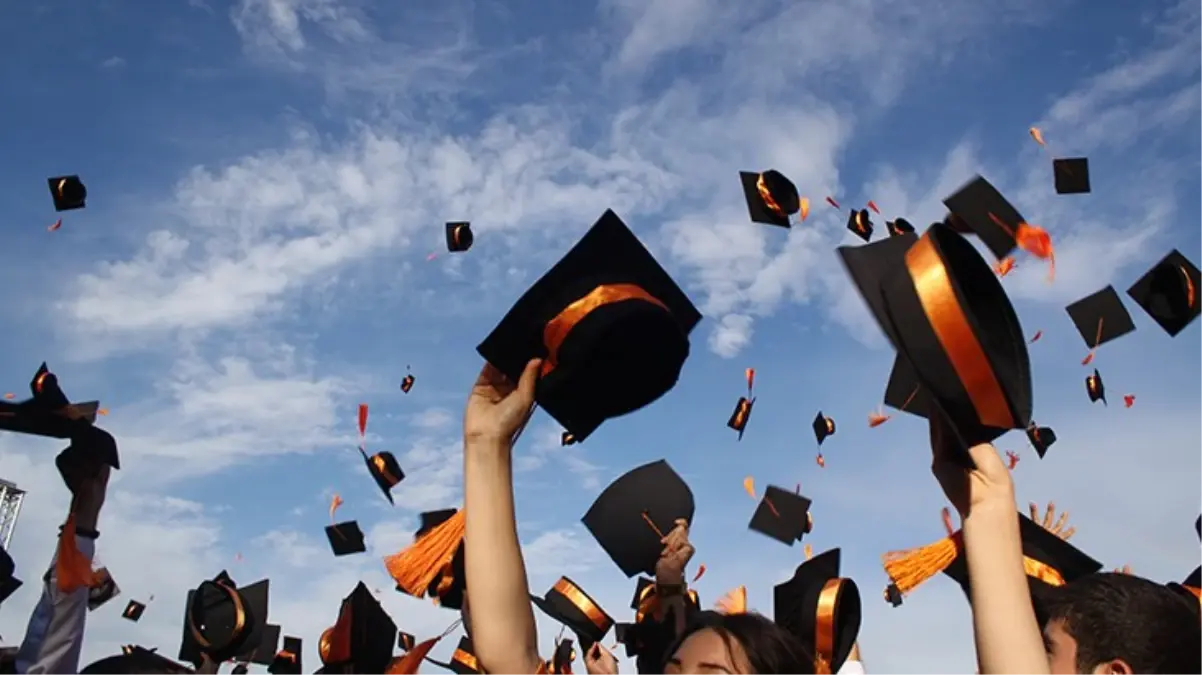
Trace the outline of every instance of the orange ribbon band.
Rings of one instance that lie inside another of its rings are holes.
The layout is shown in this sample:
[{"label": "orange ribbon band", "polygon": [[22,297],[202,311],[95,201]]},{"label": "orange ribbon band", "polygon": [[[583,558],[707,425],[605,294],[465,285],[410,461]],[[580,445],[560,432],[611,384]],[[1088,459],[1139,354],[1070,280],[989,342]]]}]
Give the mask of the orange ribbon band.
[{"label": "orange ribbon band", "polygon": [[982,425],[1008,430],[1014,426],[1014,419],[1002,389],[980,342],[974,333],[957,299],[951,284],[947,269],[936,250],[928,232],[905,253],[905,263],[913,282],[925,315],[935,335],[967,393]]},{"label": "orange ribbon band", "polygon": [[461,664],[474,672],[481,672],[478,666],[478,661],[475,656],[461,649],[457,648],[452,657],[453,662]]},{"label": "orange ribbon band", "polygon": [[736,429],[740,429],[745,426],[749,416],[752,404],[747,398],[740,398],[734,418],[733,425]]},{"label": "orange ribbon band", "polygon": [[394,486],[400,482],[388,469],[385,460],[378,454],[372,457],[372,463],[375,468],[390,484]]},{"label": "orange ribbon band", "polygon": [[547,354],[540,373],[545,376],[554,370],[557,365],[558,352],[564,341],[576,325],[593,311],[603,306],[630,300],[638,300],[651,303],[667,310],[666,305],[638,285],[621,283],[599,285],[583,297],[571,303],[545,325],[543,339]]},{"label": "orange ribbon band", "polygon": [[[234,605],[234,625],[231,635],[238,636],[246,630],[247,616],[243,601],[236,588],[223,581],[215,581],[214,585],[226,592]],[[192,619],[191,611],[188,617],[188,627],[196,643],[203,648],[213,648],[212,644]],[[196,592],[200,594],[200,588]],[[198,595],[197,601],[201,600]]]},{"label": "orange ribbon band", "polygon": [[454,247],[457,248],[460,246],[460,235],[463,225],[456,225],[452,231],[452,239]]},{"label": "orange ribbon band", "polygon": [[38,394],[42,393],[43,384],[45,379],[51,373],[47,372],[39,373],[34,382],[34,391]]},{"label": "orange ribbon band", "polygon": [[1178,269],[1183,276],[1186,288],[1187,302],[1187,307],[1192,309],[1195,303],[1196,295],[1196,290],[1192,279],[1185,266],[1178,265]]},{"label": "orange ribbon band", "polygon": [[1052,586],[1062,586],[1066,584],[1065,580],[1058,570],[1042,562],[1029,557],[1023,556],[1023,564],[1026,575],[1040,580]]},{"label": "orange ribbon band", "polygon": [[831,671],[831,663],[834,657],[835,639],[835,611],[839,595],[845,579],[839,578],[827,580],[819,595],[817,604],[815,628],[815,672],[821,675],[829,675]]},{"label": "orange ribbon band", "polygon": [[769,189],[764,180],[763,174],[759,174],[756,184],[757,190],[766,207],[778,215],[783,217],[787,217],[783,210],[773,198]]},{"label": "orange ribbon band", "polygon": [[608,629],[613,622],[582,590],[566,579],[561,578],[553,587],[554,591],[562,595],[574,606],[581,611],[594,626],[603,631]]},{"label": "orange ribbon band", "polygon": [[1202,589],[1196,587],[1182,584],[1181,587],[1199,599],[1200,602],[1202,602]]}]

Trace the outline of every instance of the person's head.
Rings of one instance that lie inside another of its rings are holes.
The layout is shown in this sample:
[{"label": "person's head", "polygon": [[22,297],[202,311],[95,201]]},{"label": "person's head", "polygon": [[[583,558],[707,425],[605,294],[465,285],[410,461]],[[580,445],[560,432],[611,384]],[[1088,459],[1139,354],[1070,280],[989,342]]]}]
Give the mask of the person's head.
[{"label": "person's head", "polygon": [[1202,673],[1202,634],[1199,630],[1199,603],[1188,601],[1166,586],[1132,575],[1117,573],[1097,573],[1074,581],[1062,587],[1038,590],[1036,602],[1052,673]]},{"label": "person's head", "polygon": [[107,657],[96,661],[79,671],[83,675],[132,674],[191,674],[195,671],[148,650],[138,650],[133,652]]},{"label": "person's head", "polygon": [[758,673],[762,674],[783,673],[813,673],[813,658],[799,640],[767,618],[755,613],[731,614],[727,615],[706,611],[697,613],[676,644],[666,652],[668,655],[662,673]]}]

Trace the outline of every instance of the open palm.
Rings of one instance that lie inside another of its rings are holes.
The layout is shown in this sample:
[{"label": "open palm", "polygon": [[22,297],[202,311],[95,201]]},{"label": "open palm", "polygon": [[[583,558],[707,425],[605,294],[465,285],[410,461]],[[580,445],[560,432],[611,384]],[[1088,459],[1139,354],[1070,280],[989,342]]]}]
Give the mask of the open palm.
[{"label": "open palm", "polygon": [[490,364],[485,364],[472,388],[466,405],[464,417],[464,439],[512,442],[533,411],[535,385],[537,381],[541,361],[536,359],[529,362],[523,372],[519,382],[515,383]]}]

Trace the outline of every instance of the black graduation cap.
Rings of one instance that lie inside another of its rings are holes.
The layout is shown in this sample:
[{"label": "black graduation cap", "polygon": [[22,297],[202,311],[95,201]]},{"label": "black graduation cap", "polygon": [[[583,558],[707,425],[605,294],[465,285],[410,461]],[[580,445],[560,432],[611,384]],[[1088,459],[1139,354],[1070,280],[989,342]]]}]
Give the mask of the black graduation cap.
[{"label": "black graduation cap", "polygon": [[886,588],[884,594],[885,600],[894,607],[900,607],[904,602],[903,595],[897,585],[891,583]]},{"label": "black graduation cap", "polygon": [[630,578],[641,573],[652,575],[663,547],[661,539],[673,529],[677,518],[692,522],[695,507],[693,495],[689,487],[665,460],[661,459],[633,469],[615,480],[600,494],[582,519],[584,525],[619,568]]},{"label": "black graduation cap", "polygon": [[70,438],[83,428],[95,422],[99,407],[99,401],[71,404],[59,385],[58,379],[43,362],[30,382],[31,398],[20,402],[0,401],[0,430],[56,438]]},{"label": "black graduation cap", "polygon": [[814,655],[816,667],[823,663],[829,667],[814,672],[838,672],[850,653],[857,639],[861,621],[861,602],[858,588],[853,580],[840,577],[840,549],[836,548],[814,557],[798,566],[792,578],[774,588],[774,619],[776,624],[802,641]]},{"label": "black graduation cap", "polygon": [[397,645],[400,650],[407,652],[412,649],[413,649],[416,644],[416,640],[414,635],[403,631],[398,631]]},{"label": "black graduation cap", "polygon": [[91,674],[132,673],[192,674],[194,671],[157,653],[155,649],[147,649],[139,646],[127,645],[122,648],[122,653],[100,659],[88,665],[78,672],[82,675]]},{"label": "black graduation cap", "polygon": [[1098,370],[1095,368],[1093,374],[1088,376],[1085,381],[1087,392],[1091,402],[1095,403],[1100,400],[1106,405],[1105,390],[1103,381]]},{"label": "black graduation cap", "polygon": [[544,366],[536,391],[536,403],[581,442],[606,419],[633,412],[657,400],[674,386],[689,352],[689,334],[702,317],[691,301],[614,212],[606,211],[581,240],[519,299],[488,337],[476,348],[481,356],[515,383],[531,358],[542,358]]},{"label": "black graduation cap", "polygon": [[577,439],[570,432],[564,431],[561,435],[561,446],[568,446],[577,443]]},{"label": "black graduation cap", "polygon": [[847,229],[866,242],[870,242],[873,234],[874,226],[870,218],[868,210],[864,209],[861,210],[851,209],[848,217]]},{"label": "black graduation cap", "polygon": [[1066,310],[1086,345],[1091,350],[1134,331],[1135,327],[1131,317],[1113,286],[1108,286],[1067,306]]},{"label": "black graduation cap", "polygon": [[138,622],[146,609],[146,605],[136,600],[130,600],[122,614],[123,618],[134,622]]},{"label": "black graduation cap", "polygon": [[800,209],[800,198],[796,186],[786,177],[777,170],[770,169],[761,173],[739,171],[741,183],[752,222],[790,228],[789,216]]},{"label": "black graduation cap", "polygon": [[884,397],[884,404],[894,409],[927,419],[929,415],[929,405],[925,391],[921,388],[914,368],[907,359],[899,354],[895,358],[887,385]]},{"label": "black graduation cap", "polygon": [[397,630],[394,622],[363,582],[359,582],[350,594],[342,602],[337,623],[323,634],[321,641],[326,645],[319,651],[325,666],[343,666],[357,673],[383,673],[392,658]]},{"label": "black graduation cap", "polygon": [[302,654],[303,642],[301,638],[289,636],[285,636],[280,650],[275,656],[268,668],[268,672],[274,675],[300,675],[302,671]]},{"label": "black graduation cap", "polygon": [[455,673],[465,675],[485,672],[479,666],[470,638],[463,636],[460,640],[449,662],[440,662],[427,657],[426,661]]},{"label": "black graduation cap", "polygon": [[474,241],[474,235],[471,229],[470,223],[465,221],[458,222],[449,222],[445,224],[447,247],[449,252],[465,252],[470,249]]},{"label": "black graduation cap", "polygon": [[645,597],[653,590],[655,583],[652,579],[640,576],[636,580],[636,589],[629,608],[636,611],[640,608]]},{"label": "black graduation cap", "polygon": [[1197,266],[1178,251],[1174,249],[1145,274],[1127,291],[1128,295],[1156,321],[1173,338],[1197,318],[1202,310],[1199,294],[1202,290],[1202,274]]},{"label": "black graduation cap", "polygon": [[249,671],[249,666],[244,662],[237,662],[234,666],[230,671],[231,675],[248,675]]},{"label": "black graduation cap", "polygon": [[749,529],[763,534],[791,547],[794,542],[802,540],[803,536],[812,529],[812,520],[809,510],[813,501],[797,493],[769,484],[748,525]]},{"label": "black graduation cap", "polygon": [[1202,539],[1202,515],[1200,515],[1195,524],[1195,529],[1201,541]]},{"label": "black graduation cap", "polygon": [[[1040,525],[1021,512],[1018,512],[1025,568],[1030,582],[1034,588],[1062,585],[1097,572],[1102,568],[1102,564]],[[951,577],[969,594],[970,584],[966,562],[961,553],[943,572]]]},{"label": "black graduation cap", "polygon": [[405,475],[394,455],[388,451],[381,451],[370,456],[360,447],[361,454],[373,479],[390,503],[395,504],[390,490],[404,480]]},{"label": "black graduation cap", "polygon": [[[465,543],[461,542],[452,557],[450,572],[451,580],[444,586],[442,573],[436,576],[427,587],[426,595],[435,599],[440,607],[456,610],[461,610],[466,593],[465,554]],[[458,509],[452,508],[421,513],[419,528],[415,533],[415,539],[421,537],[431,530],[440,525],[458,513]],[[399,585],[396,590],[404,592]]]},{"label": "black graduation cap", "polygon": [[740,397],[733,412],[727,424],[728,428],[738,431],[738,440],[742,438],[751,414],[755,399],[749,399],[745,397]]},{"label": "black graduation cap", "polygon": [[178,656],[179,660],[199,664],[202,652],[219,661],[251,656],[257,648],[264,634],[269,602],[269,580],[264,579],[244,587],[238,587],[224,570],[212,580],[203,582],[198,588],[189,591],[186,599],[182,641]]},{"label": "black graduation cap", "polygon": [[1182,585],[1189,586],[1193,588],[1202,588],[1202,566],[1197,568],[1183,580]]},{"label": "black graduation cap", "polygon": [[1049,448],[1056,442],[1057,438],[1054,431],[1051,427],[1039,426],[1033,421],[1028,427],[1026,432],[1028,439],[1032,446],[1039,456],[1042,459]]},{"label": "black graduation cap", "polygon": [[887,338],[913,368],[915,378],[930,402],[937,406],[965,448],[992,441],[1010,429],[1025,429],[1029,422],[1032,405],[1031,370],[1025,334],[1007,294],[991,268],[968,240],[944,224],[933,224],[922,237],[900,235],[862,246],[837,249],[849,274]]},{"label": "black graduation cap", "polygon": [[1084,157],[1076,158],[1061,158],[1053,160],[1053,165],[1055,189],[1058,194],[1082,194],[1091,192],[1088,159]]},{"label": "black graduation cap", "polygon": [[326,526],[325,532],[333,553],[336,557],[365,552],[366,548],[364,540],[364,535],[357,521],[347,521]]},{"label": "black graduation cap", "polygon": [[248,658],[244,655],[243,659],[250,662],[262,665],[269,665],[273,663],[278,652],[277,648],[279,643],[281,630],[280,626],[272,624],[265,624],[260,642],[258,646]]},{"label": "black graduation cap", "polygon": [[78,175],[69,175],[48,178],[48,184],[53,200],[55,211],[59,212],[84,208],[86,204],[87,191],[85,186]]},{"label": "black graduation cap", "polygon": [[1026,221],[1014,206],[1009,203],[989,181],[978,175],[960,188],[952,195],[943,200],[944,204],[955,217],[951,225],[953,229],[966,228],[978,236],[995,257],[1000,260],[1010,255],[1017,246],[1015,235],[1018,225]]},{"label": "black graduation cap", "polygon": [[820,447],[827,437],[835,434],[836,428],[835,423],[833,419],[825,416],[820,410],[817,414],[812,426],[818,444]]},{"label": "black graduation cap", "polygon": [[890,236],[898,236],[903,234],[914,233],[916,228],[907,220],[903,218],[897,218],[896,220],[890,221],[886,221],[887,230]]},{"label": "black graduation cap", "polygon": [[23,582],[12,575],[4,577],[0,577],[0,605],[17,590],[23,585]]},{"label": "black graduation cap", "polygon": [[89,588],[89,593],[87,605],[89,611],[93,611],[102,606],[120,594],[120,589],[111,575],[107,568],[101,568],[95,571],[100,583],[95,584]]},{"label": "black graduation cap", "polygon": [[415,377],[411,374],[407,374],[402,380],[400,386],[401,391],[407,394],[412,388],[415,383]]},{"label": "black graduation cap", "polygon": [[615,622],[613,618],[604,611],[598,603],[573,581],[566,576],[560,578],[542,598],[532,595],[530,600],[548,616],[572,630],[577,636],[583,649],[588,650],[595,643],[603,639]]},{"label": "black graduation cap", "polygon": [[1195,603],[1202,601],[1202,567],[1198,567],[1184,580],[1180,583],[1174,582],[1167,583],[1167,587],[1174,591],[1179,593],[1186,599]]}]

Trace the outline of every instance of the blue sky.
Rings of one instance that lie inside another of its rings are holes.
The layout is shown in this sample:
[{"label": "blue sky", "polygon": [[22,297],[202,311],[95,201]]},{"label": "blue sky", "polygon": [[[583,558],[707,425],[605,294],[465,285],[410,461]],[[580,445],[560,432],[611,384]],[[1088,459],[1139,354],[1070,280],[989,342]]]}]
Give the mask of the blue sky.
[{"label": "blue sky", "polygon": [[[8,289],[0,389],[19,392],[44,358],[76,399],[101,398],[124,453],[101,524],[101,556],[125,592],[91,617],[85,662],[133,642],[175,653],[185,590],[226,566],[237,580],[273,579],[272,621],[307,639],[306,668],[316,669],[315,637],[336,618],[337,603],[360,578],[377,588],[402,629],[437,635],[453,616],[390,591],[379,558],[405,545],[421,511],[460,503],[459,411],[480,362],[473,349],[516,297],[610,206],[622,215],[706,314],[677,389],[652,407],[605,425],[583,445],[559,449],[555,424],[540,414],[517,450],[519,522],[536,593],[568,573],[621,618],[632,588],[578,523],[602,485],[635,465],[665,457],[688,479],[699,502],[693,536],[708,571],[697,587],[706,603],[745,582],[753,607],[770,613],[770,587],[787,577],[802,555],[745,529],[755,504],[741,489],[743,476],[802,490],[814,500],[814,550],[839,546],[865,597],[863,652],[871,672],[966,672],[974,665],[966,604],[954,583],[936,579],[895,610],[882,602],[879,554],[939,537],[942,497],[929,474],[924,424],[901,416],[870,430],[865,417],[879,405],[892,356],[835,259],[834,247],[855,242],[824,195],[851,206],[868,200],[921,226],[943,216],[940,200],[977,172],[986,175],[1057,242],[1057,282],[1048,286],[1043,265],[1025,259],[1005,281],[1028,333],[1045,332],[1031,348],[1038,419],[1061,437],[1043,462],[1013,433],[997,443],[1023,455],[1015,475],[1020,502],[1052,500],[1071,511],[1079,545],[1101,560],[1164,581],[1183,578],[1199,561],[1191,525],[1199,507],[1199,328],[1171,339],[1130,302],[1137,332],[1098,351],[1111,406],[1091,406],[1083,390],[1085,350],[1062,306],[1112,282],[1121,292],[1172,247],[1199,261],[1199,18],[1196,3],[1005,0],[982,7],[921,1],[775,2],[604,0],[598,4],[453,2],[434,9],[352,0],[196,1],[139,5],[53,3],[10,9],[4,26],[2,162],[0,280]],[[12,547],[21,578],[38,579],[69,500],[52,466],[56,443],[0,436],[0,474],[31,491]],[[810,220],[789,232],[749,224],[735,172],[775,167],[790,175],[814,204]],[[357,403],[370,403],[369,447],[394,450],[408,474],[389,510],[353,452]],[[334,560],[321,533],[332,492],[369,533],[370,555]],[[66,213],[56,233],[45,177],[79,172],[90,189],[88,209]],[[1051,156],[1090,156],[1093,194],[1063,198],[1052,191]],[[744,367],[756,367],[758,403],[742,443],[723,425],[741,392]],[[37,586],[30,582],[0,610],[0,634],[13,643],[22,632]],[[443,253],[443,221],[473,220],[477,243],[466,256]],[[809,422],[820,408],[839,423],[819,470]],[[119,604],[156,596],[141,624],[121,621]],[[396,389],[409,365],[418,382],[407,397]],[[1031,124],[1045,130],[1046,151],[1026,135]],[[556,628],[540,623],[548,649]]]}]

